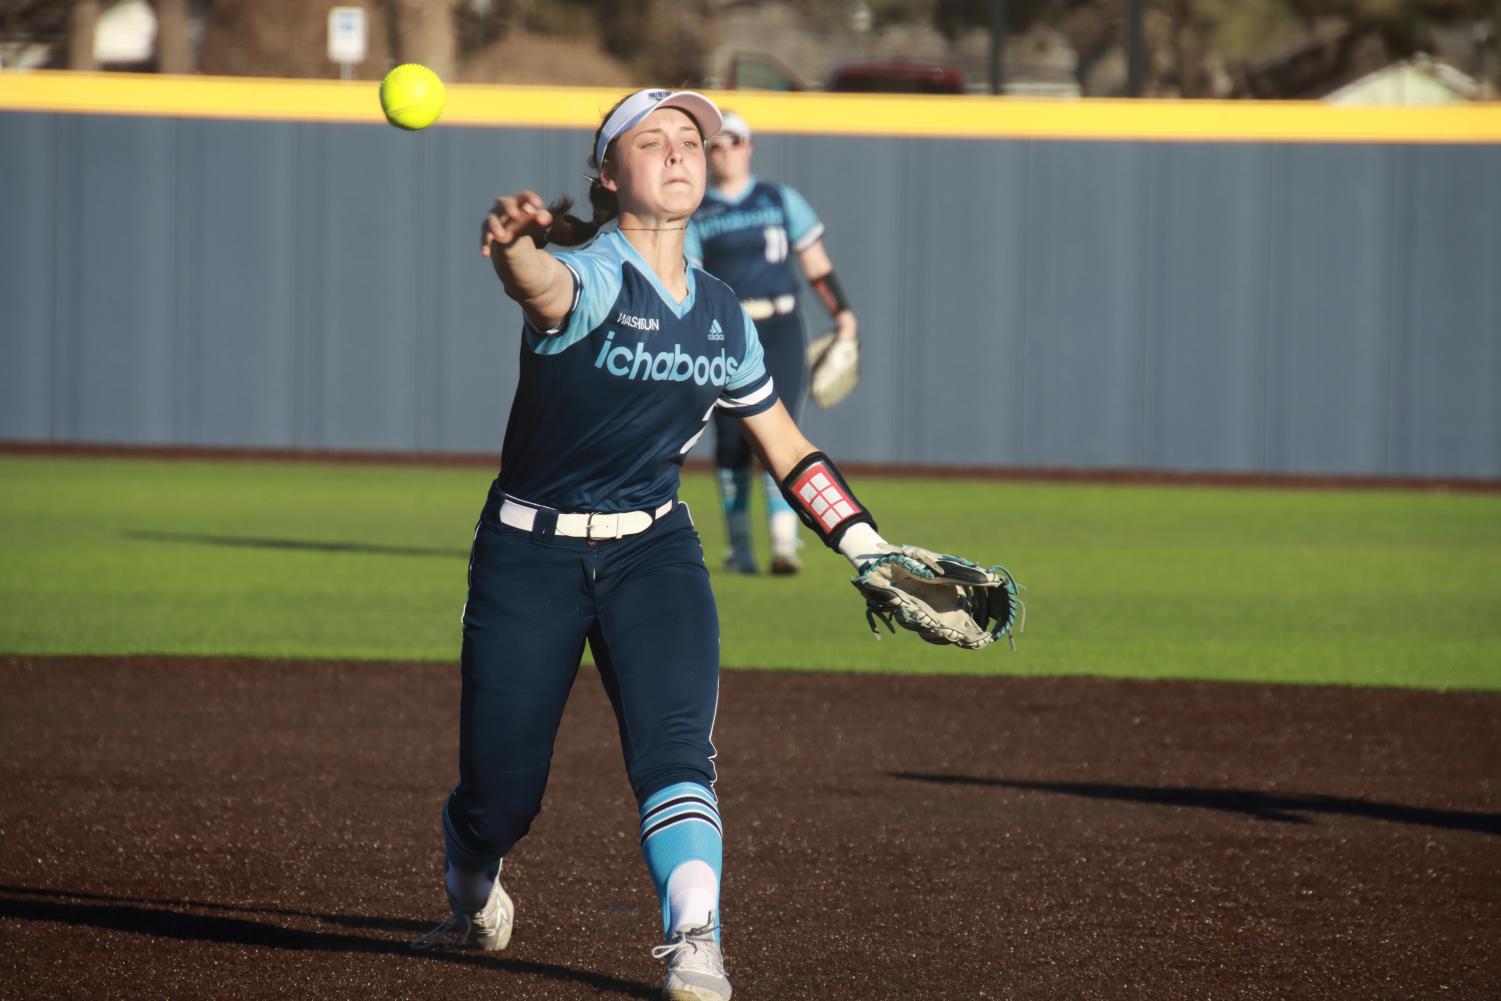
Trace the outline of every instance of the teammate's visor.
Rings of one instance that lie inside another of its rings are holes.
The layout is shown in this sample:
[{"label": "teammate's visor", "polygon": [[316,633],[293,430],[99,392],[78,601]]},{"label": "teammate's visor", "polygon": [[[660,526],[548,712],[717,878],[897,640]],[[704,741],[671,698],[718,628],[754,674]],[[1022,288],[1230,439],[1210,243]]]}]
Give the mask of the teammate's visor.
[{"label": "teammate's visor", "polygon": [[722,114],[721,128],[719,133],[719,137],[734,137],[743,142],[748,142],[751,137],[751,130],[747,122],[735,112],[726,110]]},{"label": "teammate's visor", "polygon": [[594,153],[594,163],[597,168],[603,161],[606,149],[613,140],[632,129],[653,112],[664,107],[682,110],[694,119],[705,137],[711,137],[720,131],[721,115],[716,105],[707,97],[692,91],[671,91],[663,89],[645,89],[636,92],[622,102],[609,117],[600,131]]}]

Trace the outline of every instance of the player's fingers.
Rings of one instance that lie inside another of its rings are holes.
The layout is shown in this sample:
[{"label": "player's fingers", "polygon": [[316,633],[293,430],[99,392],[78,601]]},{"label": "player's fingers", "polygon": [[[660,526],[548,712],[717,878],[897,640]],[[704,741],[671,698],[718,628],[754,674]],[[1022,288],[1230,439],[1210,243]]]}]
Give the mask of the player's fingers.
[{"label": "player's fingers", "polygon": [[545,207],[538,207],[528,203],[521,203],[516,217],[510,220],[508,227],[514,239],[525,235],[544,234],[552,224],[553,216]]},{"label": "player's fingers", "polygon": [[545,227],[545,223],[539,223],[539,216],[547,214],[545,208],[534,205],[528,201],[518,201],[514,206],[512,214],[507,219],[508,228],[513,235],[519,235],[524,232],[531,232],[541,226]]},{"label": "player's fingers", "polygon": [[508,238],[507,227],[504,219],[494,211],[487,215],[482,225],[482,249],[487,251],[491,243],[505,243]]},{"label": "player's fingers", "polygon": [[508,223],[524,216],[524,211],[519,201],[515,197],[505,196],[498,199],[493,214],[497,216],[503,221]]},{"label": "player's fingers", "polygon": [[551,225],[552,218],[541,198],[535,192],[523,191],[512,195],[498,197],[493,208],[486,218],[482,236],[482,253],[488,257],[492,243],[507,247],[524,233],[544,230]]},{"label": "player's fingers", "polygon": [[513,198],[506,197],[497,200],[496,208],[486,218],[489,242],[507,245],[514,241],[531,223],[531,214]]},{"label": "player's fingers", "polygon": [[496,202],[495,211],[503,217],[521,218],[529,216],[538,209],[543,208],[544,204],[539,195],[530,191],[522,191],[497,198]]}]

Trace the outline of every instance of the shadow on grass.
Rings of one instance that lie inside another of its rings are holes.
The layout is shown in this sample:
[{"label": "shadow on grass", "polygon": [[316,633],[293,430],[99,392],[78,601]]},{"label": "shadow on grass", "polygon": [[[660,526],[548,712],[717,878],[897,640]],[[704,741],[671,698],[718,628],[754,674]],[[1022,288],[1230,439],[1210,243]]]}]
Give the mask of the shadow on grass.
[{"label": "shadow on grass", "polygon": [[128,530],[121,533],[122,537],[137,541],[182,543],[243,548],[257,548],[425,557],[468,558],[468,550],[397,546],[378,544],[232,536],[212,534]]},{"label": "shadow on grass", "polygon": [[126,898],[0,884],[0,919],[35,921],[107,929],[183,941],[197,941],[301,951],[314,950],[349,953],[380,954],[470,965],[587,986],[595,990],[632,998],[657,999],[659,990],[650,986],[556,964],[504,958],[496,954],[451,951],[413,952],[402,938],[373,937],[345,932],[291,928],[272,922],[224,914],[195,914],[175,908],[211,909],[226,912],[310,919],[337,925],[398,933],[415,933],[427,930],[428,924],[398,919],[205,904],[200,902]]},{"label": "shadow on grass", "polygon": [[1241,814],[1263,821],[1295,824],[1310,824],[1309,813],[1360,817],[1444,829],[1495,835],[1501,834],[1501,814],[1415,807],[1322,795],[1264,793],[1252,790],[1155,787],[1097,783],[1023,781],[963,775],[893,772],[887,774],[896,779],[940,784],[981,786],[1056,793],[1089,798],[1204,809]]}]

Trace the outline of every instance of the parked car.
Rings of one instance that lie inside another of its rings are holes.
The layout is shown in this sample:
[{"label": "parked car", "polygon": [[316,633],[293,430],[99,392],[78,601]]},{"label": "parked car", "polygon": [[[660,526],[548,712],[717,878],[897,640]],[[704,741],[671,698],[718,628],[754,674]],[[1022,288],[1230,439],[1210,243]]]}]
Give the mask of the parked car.
[{"label": "parked car", "polygon": [[[956,94],[967,93],[961,70],[951,65],[913,60],[879,60],[851,62],[840,65],[831,76],[826,89],[833,92]],[[782,91],[802,91],[813,89],[776,58],[760,53],[738,52],[730,57],[722,84],[727,89],[748,89]],[[720,80],[710,84],[720,86]]]},{"label": "parked car", "polygon": [[958,68],[943,64],[914,61],[889,60],[847,63],[836,68],[826,89],[837,92],[883,93],[964,94],[966,90],[962,74]]}]

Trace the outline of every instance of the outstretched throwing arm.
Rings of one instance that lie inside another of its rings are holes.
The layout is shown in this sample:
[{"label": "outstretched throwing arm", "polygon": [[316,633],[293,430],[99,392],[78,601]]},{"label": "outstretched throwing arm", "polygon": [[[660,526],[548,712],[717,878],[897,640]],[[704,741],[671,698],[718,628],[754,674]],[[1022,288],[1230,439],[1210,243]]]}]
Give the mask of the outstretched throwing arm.
[{"label": "outstretched throwing arm", "polygon": [[507,294],[519,304],[531,324],[540,331],[552,331],[565,320],[573,304],[574,278],[568,267],[539,247],[554,219],[540,196],[529,190],[498,198],[482,222],[481,235],[481,254],[489,258]]}]

